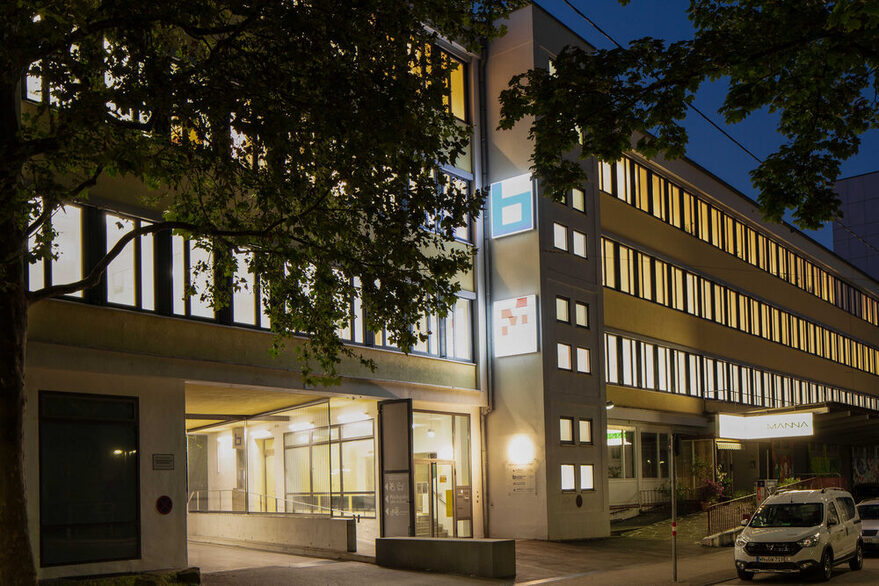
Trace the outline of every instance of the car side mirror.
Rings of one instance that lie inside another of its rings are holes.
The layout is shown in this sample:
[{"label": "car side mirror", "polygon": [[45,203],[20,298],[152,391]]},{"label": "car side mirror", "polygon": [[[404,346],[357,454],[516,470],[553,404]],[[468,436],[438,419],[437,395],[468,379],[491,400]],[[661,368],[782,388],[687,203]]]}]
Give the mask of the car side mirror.
[{"label": "car side mirror", "polygon": [[743,518],[741,521],[741,525],[742,527],[746,527],[748,525],[749,519],[747,518]]}]

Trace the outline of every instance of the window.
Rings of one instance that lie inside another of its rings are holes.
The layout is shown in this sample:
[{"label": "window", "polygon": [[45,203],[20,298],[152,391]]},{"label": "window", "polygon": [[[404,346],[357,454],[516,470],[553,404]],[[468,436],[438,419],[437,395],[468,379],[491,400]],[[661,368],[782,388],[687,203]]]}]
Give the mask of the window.
[{"label": "window", "polygon": [[557,365],[559,369],[570,370],[572,369],[572,365],[571,346],[567,344],[559,343],[557,345]]},{"label": "window", "polygon": [[[207,318],[214,318],[214,311],[209,301],[210,291],[213,284],[212,255],[204,246],[195,240],[190,240],[175,234],[172,238],[172,276],[173,308],[174,314]],[[187,294],[191,287],[195,287],[195,293],[191,295]]]},{"label": "window", "polygon": [[42,567],[48,566],[140,558],[140,508],[138,436],[138,398],[51,392],[41,392],[39,396],[40,474],[40,555]]},{"label": "window", "polygon": [[573,418],[565,417],[561,417],[559,421],[560,423],[560,443],[574,443],[573,432]]},{"label": "window", "polygon": [[580,490],[594,490],[594,469],[592,464],[588,464],[586,465],[580,465]]},{"label": "window", "polygon": [[556,317],[557,321],[568,323],[570,322],[569,307],[569,300],[563,297],[556,297]]},{"label": "window", "polygon": [[[154,240],[152,234],[145,234],[129,242],[122,251],[106,268],[107,302],[150,310],[155,310],[154,275]],[[106,236],[106,251],[111,250],[126,233],[150,223],[139,220],[106,213],[104,217]]]},{"label": "window", "polygon": [[458,298],[443,320],[445,332],[445,357],[469,361],[473,360],[472,349],[472,336],[471,301],[464,298]]},{"label": "window", "polygon": [[633,455],[634,445],[634,431],[608,427],[607,432],[608,462],[608,474],[609,478],[634,478],[634,459]]},{"label": "window", "polygon": [[553,243],[555,248],[566,251],[568,250],[567,239],[567,228],[561,224],[555,223],[553,225]]},{"label": "window", "polygon": [[575,490],[575,466],[572,464],[561,464],[561,491]]},{"label": "window", "polygon": [[572,253],[583,258],[587,258],[586,247],[586,236],[585,234],[575,230],[572,230]]},{"label": "window", "polygon": [[589,327],[588,310],[588,305],[580,302],[575,302],[575,325],[582,327]]},{"label": "window", "polygon": [[591,354],[589,349],[577,347],[576,352],[576,357],[577,371],[581,373],[591,373]]},{"label": "window", "polygon": [[[42,260],[30,265],[28,274],[29,278],[29,290],[36,290],[44,286],[59,285],[79,281],[83,276],[83,209],[73,205],[64,205],[55,211],[51,219],[51,225],[56,233],[53,250],[57,253],[57,258],[49,260],[48,265]],[[82,297],[82,290],[67,295],[74,297]],[[31,246],[35,243],[35,237],[30,237]]]},{"label": "window", "polygon": [[259,280],[249,269],[251,253],[244,251],[234,253],[236,263],[235,282],[232,297],[232,318],[235,323],[260,326],[265,328],[269,328],[269,318],[265,313],[265,297]]},{"label": "window", "polygon": [[658,434],[650,432],[641,432],[641,473],[643,478],[659,478],[658,453]]},{"label": "window", "polygon": [[579,419],[578,424],[578,440],[580,444],[589,444],[593,443],[592,432],[592,419]]},{"label": "window", "polygon": [[576,210],[585,213],[586,211],[585,196],[584,192],[578,189],[574,188],[572,191],[572,207]]}]

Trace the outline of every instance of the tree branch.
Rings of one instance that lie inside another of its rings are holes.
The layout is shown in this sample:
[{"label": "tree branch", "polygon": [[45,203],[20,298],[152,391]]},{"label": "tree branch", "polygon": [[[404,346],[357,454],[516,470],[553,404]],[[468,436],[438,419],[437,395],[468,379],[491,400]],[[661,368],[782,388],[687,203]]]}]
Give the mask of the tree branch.
[{"label": "tree branch", "polygon": [[28,304],[33,304],[44,299],[72,293],[96,286],[99,282],[104,272],[109,265],[123,250],[129,242],[142,235],[177,229],[197,232],[206,236],[225,237],[238,237],[247,236],[259,238],[267,237],[281,222],[277,222],[262,230],[205,230],[201,227],[193,223],[177,221],[168,221],[142,226],[130,231],[123,235],[112,248],[101,259],[84,278],[67,284],[55,285],[27,293]]}]

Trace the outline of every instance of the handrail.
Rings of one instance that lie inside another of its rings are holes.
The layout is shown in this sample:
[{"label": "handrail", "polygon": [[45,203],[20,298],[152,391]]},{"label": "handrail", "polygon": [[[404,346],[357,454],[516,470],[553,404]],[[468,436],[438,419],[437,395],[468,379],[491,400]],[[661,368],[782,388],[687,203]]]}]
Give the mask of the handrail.
[{"label": "handrail", "polygon": [[[330,516],[353,517],[358,523],[362,515],[331,507],[327,507],[319,504],[292,499],[288,499],[284,497],[268,495],[256,492],[246,491],[242,489],[197,489],[189,492],[187,500],[187,508],[188,510],[194,497],[196,501],[196,510],[200,509],[199,503],[200,493],[216,493],[221,496],[225,493],[238,493],[244,495],[246,503],[249,503],[251,497],[258,497],[261,505],[264,499],[275,499],[276,509],[279,503],[283,503],[285,509],[287,504],[294,505],[301,505],[322,511],[327,511]],[[283,511],[266,511],[269,512],[276,512],[284,514],[294,514]],[[246,510],[240,512],[265,512],[263,511],[254,511]],[[314,513],[294,513],[297,514],[316,514]]]}]

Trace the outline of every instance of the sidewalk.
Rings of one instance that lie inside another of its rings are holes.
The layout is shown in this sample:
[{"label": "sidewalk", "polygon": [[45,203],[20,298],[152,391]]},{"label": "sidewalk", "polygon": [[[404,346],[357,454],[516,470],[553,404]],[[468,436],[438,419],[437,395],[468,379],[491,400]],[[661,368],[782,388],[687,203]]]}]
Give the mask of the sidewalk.
[{"label": "sidewalk", "polygon": [[[638,585],[673,584],[670,520],[657,521],[640,527],[638,523],[629,524],[633,528],[618,535],[603,539],[563,542],[520,540],[516,542],[517,584],[531,585],[552,583],[567,584]],[[455,575],[393,570],[362,562],[320,559],[201,544],[190,542],[190,563],[201,566],[205,584],[218,586],[229,584],[380,584],[384,583],[409,584],[514,583],[510,581],[495,581]],[[705,548],[697,543],[704,535],[705,514],[700,513],[680,518],[678,526],[678,584],[707,585],[735,578],[732,548]]]}]

